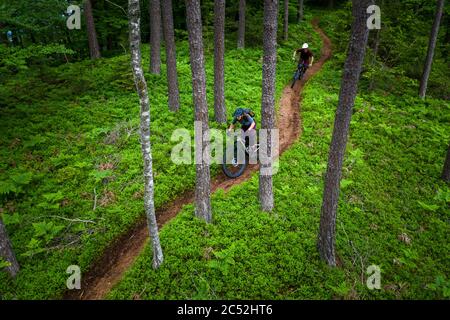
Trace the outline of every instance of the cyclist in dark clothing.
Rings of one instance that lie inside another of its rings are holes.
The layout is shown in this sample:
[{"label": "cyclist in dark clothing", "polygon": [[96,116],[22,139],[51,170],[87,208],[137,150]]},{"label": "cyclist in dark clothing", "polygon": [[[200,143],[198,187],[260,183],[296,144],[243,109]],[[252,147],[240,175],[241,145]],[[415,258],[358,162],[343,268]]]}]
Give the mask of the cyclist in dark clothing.
[{"label": "cyclist in dark clothing", "polygon": [[253,117],[248,114],[245,109],[237,108],[233,115],[233,120],[228,130],[230,133],[234,129],[237,122],[241,123],[241,129],[243,130],[242,135],[242,139],[246,140],[248,136],[248,138],[250,143],[250,147],[254,147],[256,144],[256,123]]},{"label": "cyclist in dark clothing", "polygon": [[307,49],[309,47],[307,43],[303,43],[302,49],[298,49],[294,52],[293,59],[297,61],[298,65],[304,64],[307,68],[311,66],[312,66],[314,60],[314,56],[311,50]]}]

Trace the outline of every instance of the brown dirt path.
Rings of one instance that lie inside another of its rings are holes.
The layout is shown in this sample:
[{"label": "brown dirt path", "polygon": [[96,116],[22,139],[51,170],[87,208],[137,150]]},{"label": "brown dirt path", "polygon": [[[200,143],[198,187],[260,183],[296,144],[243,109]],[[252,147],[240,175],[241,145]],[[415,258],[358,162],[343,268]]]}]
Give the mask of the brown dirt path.
[{"label": "brown dirt path", "polygon": [[[82,276],[82,290],[74,290],[65,292],[64,299],[89,300],[102,299],[122,277],[142,251],[148,239],[148,231],[146,221],[143,217],[133,228],[117,239],[106,249],[101,258],[96,261],[88,272]],[[299,138],[301,131],[300,100],[300,94],[306,81],[321,69],[322,65],[331,57],[331,42],[318,26],[318,19],[314,19],[312,23],[315,31],[319,33],[323,41],[323,45],[321,57],[307,72],[302,80],[297,82],[292,90],[289,85],[284,89],[280,101],[280,106],[277,118],[277,124],[279,129],[280,147],[280,155]],[[178,214],[183,206],[195,200],[194,191],[189,191],[180,196],[156,212],[159,228]],[[211,192],[221,189],[228,190],[233,186],[248,180],[254,172],[258,170],[258,165],[250,165],[241,177],[234,179],[229,179],[222,172],[211,182]]]}]

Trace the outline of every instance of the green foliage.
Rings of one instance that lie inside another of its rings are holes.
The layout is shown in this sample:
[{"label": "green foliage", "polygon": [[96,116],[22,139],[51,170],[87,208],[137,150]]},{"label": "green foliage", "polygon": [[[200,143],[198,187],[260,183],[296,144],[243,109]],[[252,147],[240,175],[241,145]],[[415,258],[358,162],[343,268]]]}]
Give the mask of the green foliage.
[{"label": "green foliage", "polygon": [[67,54],[67,55],[74,54],[74,51],[66,48],[64,45],[58,45],[32,45],[25,48],[9,48],[5,45],[0,45],[0,72],[5,73],[15,73],[19,71],[27,70],[31,60],[39,60],[41,64],[46,57],[56,54],[64,55]]},{"label": "green foliage", "polygon": [[[449,189],[439,178],[450,133],[448,125],[449,105],[444,100],[432,99],[425,102],[412,95],[405,76],[394,75],[388,71],[386,76],[395,86],[386,91],[370,93],[362,89],[357,99],[351,124],[351,132],[345,159],[337,222],[337,252],[342,265],[332,270],[319,259],[316,243],[322,198],[323,182],[334,118],[339,92],[343,54],[337,49],[332,60],[306,85],[302,99],[302,121],[303,131],[301,139],[280,157],[280,171],[274,176],[275,210],[270,214],[259,211],[258,201],[258,178],[256,174],[248,181],[234,187],[226,193],[219,191],[212,196],[213,224],[205,225],[195,217],[193,206],[186,206],[181,213],[161,230],[161,241],[166,260],[159,270],[151,270],[152,250],[147,247],[123,279],[108,296],[112,299],[130,299],[137,294],[146,299],[430,299],[441,299],[448,296],[448,280],[443,276],[449,273],[448,257],[449,244],[448,239]],[[381,290],[369,290],[366,286],[366,268],[374,263],[382,268]],[[284,75],[285,84],[291,78],[287,71]],[[333,27],[332,16],[327,22]]]},{"label": "green foliage", "polygon": [[[84,270],[97,258],[108,243],[131,227],[143,214],[143,193],[142,158],[139,140],[139,104],[129,66],[129,56],[123,55],[118,57],[74,63],[56,67],[30,68],[6,79],[0,89],[0,157],[6,160],[0,163],[0,208],[4,209],[9,233],[22,270],[14,282],[0,288],[0,295],[9,298],[41,298],[58,297],[65,289],[65,271],[68,265],[77,264]],[[167,83],[165,65],[162,65],[161,77],[147,76],[150,93],[151,117],[151,135],[155,189],[155,205],[159,208],[180,194],[193,188],[195,181],[195,165],[175,165],[170,158],[172,148],[177,142],[170,139],[175,128],[186,128],[193,134],[193,108],[188,42],[177,42],[177,65],[180,87],[181,110],[176,114],[169,112],[167,105]],[[261,62],[262,52],[260,48],[234,49],[230,46],[226,51],[225,80],[228,119],[237,107],[250,108],[257,113],[256,118],[260,120],[261,74]],[[286,80],[291,77],[295,67],[291,62],[292,51],[300,44],[294,38],[280,48],[277,84],[277,101]],[[210,106],[210,127],[218,129],[226,128],[213,122],[213,57],[208,52],[206,59],[208,105]],[[291,27],[292,33],[302,33],[313,41],[314,50],[319,51],[320,40],[309,25]],[[149,47],[143,45],[144,68],[148,65]],[[213,165],[210,172],[213,178],[221,167]],[[89,220],[96,223],[75,223],[76,219]],[[195,284],[200,289],[206,286],[200,281]],[[37,232],[35,227],[42,228],[43,234]],[[40,287],[41,282],[48,284],[44,289]],[[0,275],[0,284],[7,280]]]},{"label": "green foliage", "polygon": [[445,279],[442,275],[440,275],[435,278],[435,282],[428,285],[428,288],[434,291],[442,293],[442,297],[447,299],[450,298],[450,281]]},{"label": "green foliage", "polygon": [[11,264],[11,263],[7,261],[0,257],[0,270],[4,269],[5,268],[10,266]]},{"label": "green foliage", "polygon": [[16,212],[17,213],[15,213],[11,215],[7,214],[3,214],[2,217],[3,222],[6,226],[20,224],[22,220],[22,218],[20,214]]},{"label": "green foliage", "polygon": [[[207,225],[195,218],[193,206],[189,205],[160,231],[166,261],[158,271],[151,268],[152,253],[148,246],[112,294],[111,298],[131,298],[138,294],[147,299],[346,299],[439,298],[448,297],[448,245],[449,188],[438,180],[449,135],[449,107],[447,102],[437,99],[422,101],[415,98],[417,84],[402,68],[374,67],[369,75],[378,75],[377,90],[371,93],[365,91],[371,78],[363,74],[361,95],[357,99],[344,166],[337,229],[337,249],[343,266],[332,270],[320,261],[315,246],[330,137],[338,96],[349,26],[349,11],[313,12],[307,10],[306,21],[318,14],[336,46],[333,59],[305,88],[302,103],[302,139],[280,157],[280,172],[274,178],[276,211],[269,215],[258,210],[258,176],[226,193],[219,191],[213,195],[213,224]],[[75,263],[85,272],[111,241],[131,227],[142,215],[142,159],[139,141],[138,101],[129,67],[129,55],[67,64],[59,67],[35,66],[33,59],[27,61],[28,69],[3,79],[0,88],[0,157],[5,160],[0,163],[0,207],[21,267],[18,277],[13,281],[0,272],[0,296],[6,299],[36,299],[59,298],[65,289],[66,267]],[[183,127],[193,132],[193,113],[189,49],[186,41],[179,41],[177,47],[181,110],[175,115],[167,109],[167,82],[164,64],[160,77],[146,75],[150,90],[151,132],[155,185],[155,202],[158,209],[184,191],[192,189],[195,181],[195,167],[191,165],[176,166],[170,160],[171,134],[174,129]],[[252,24],[248,36],[250,48],[235,51],[235,34],[228,35],[225,62],[227,111],[229,118],[236,107],[252,108],[260,120],[261,72],[260,25]],[[290,24],[290,40],[279,44],[277,72],[277,100],[295,70],[291,60],[292,51],[306,40],[319,60],[321,40],[308,23]],[[211,33],[207,33],[205,46],[208,102],[213,120],[213,67]],[[371,264],[382,266],[382,291],[369,291],[364,284],[365,267]],[[250,10],[255,21],[261,18],[258,1],[253,1]],[[105,33],[111,25],[126,19],[116,16],[100,27]],[[177,34],[186,38],[181,19],[176,18]],[[148,65],[149,48],[143,47],[144,67]],[[174,12],[183,13],[183,3],[174,3]],[[236,9],[230,3],[226,13],[232,16]],[[219,171],[218,166],[212,166],[212,177]],[[236,27],[228,18],[228,31]],[[211,127],[224,128],[211,121]],[[94,14],[99,15],[102,11],[97,7]]]},{"label": "green foliage", "polygon": [[0,197],[5,196],[12,193],[19,193],[24,192],[24,188],[31,182],[32,178],[32,172],[24,172],[20,170],[12,170],[8,176],[5,180],[0,180]]}]

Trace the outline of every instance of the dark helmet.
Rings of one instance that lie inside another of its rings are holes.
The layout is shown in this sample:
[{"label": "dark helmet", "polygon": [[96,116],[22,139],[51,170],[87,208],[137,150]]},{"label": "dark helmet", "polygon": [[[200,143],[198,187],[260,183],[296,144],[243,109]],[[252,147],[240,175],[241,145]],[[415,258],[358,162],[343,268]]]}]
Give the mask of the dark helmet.
[{"label": "dark helmet", "polygon": [[243,115],[244,113],[244,109],[240,108],[239,108],[237,109],[236,109],[233,115],[233,117],[239,117]]}]

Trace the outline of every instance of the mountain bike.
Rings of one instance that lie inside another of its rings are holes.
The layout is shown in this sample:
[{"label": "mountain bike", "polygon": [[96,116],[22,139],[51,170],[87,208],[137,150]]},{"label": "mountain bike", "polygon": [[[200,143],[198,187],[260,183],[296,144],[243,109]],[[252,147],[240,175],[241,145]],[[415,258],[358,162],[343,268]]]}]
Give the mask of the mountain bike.
[{"label": "mountain bike", "polygon": [[293,81],[291,86],[291,90],[293,88],[297,80],[301,80],[307,69],[307,64],[306,64],[302,62],[302,63],[299,64],[295,73],[294,74]]},{"label": "mountain bike", "polygon": [[[259,149],[259,144],[255,144],[252,148],[250,147],[247,139],[244,141],[240,135],[238,135],[233,147],[232,154],[227,158],[227,150],[225,147],[223,158],[222,169],[225,175],[230,178],[237,178],[243,174],[249,162],[249,155],[256,156]],[[244,151],[244,154],[238,154],[241,152]]]}]

